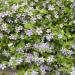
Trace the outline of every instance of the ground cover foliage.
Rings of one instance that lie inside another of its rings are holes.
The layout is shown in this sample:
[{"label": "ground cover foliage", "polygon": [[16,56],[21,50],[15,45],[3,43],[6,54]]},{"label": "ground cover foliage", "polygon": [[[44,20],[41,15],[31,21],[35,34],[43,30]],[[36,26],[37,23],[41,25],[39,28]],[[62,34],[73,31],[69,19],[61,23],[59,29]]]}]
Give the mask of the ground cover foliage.
[{"label": "ground cover foliage", "polygon": [[73,0],[0,0],[0,69],[4,70],[4,69],[9,67],[15,69],[17,69],[18,73],[18,75],[48,75],[46,74],[48,71],[49,75],[75,75],[75,36],[75,1]]}]

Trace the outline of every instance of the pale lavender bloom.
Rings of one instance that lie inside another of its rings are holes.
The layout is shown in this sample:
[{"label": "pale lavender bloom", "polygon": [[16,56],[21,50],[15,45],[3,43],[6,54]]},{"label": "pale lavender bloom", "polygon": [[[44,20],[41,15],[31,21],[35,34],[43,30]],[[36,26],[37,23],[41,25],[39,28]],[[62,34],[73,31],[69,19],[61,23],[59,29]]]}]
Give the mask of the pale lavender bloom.
[{"label": "pale lavender bloom", "polygon": [[33,31],[34,30],[30,29],[26,31],[26,36],[27,34],[30,38],[31,35],[33,35]]},{"label": "pale lavender bloom", "polygon": [[74,2],[69,6],[72,8],[74,8],[75,6],[75,2]]},{"label": "pale lavender bloom", "polygon": [[9,23],[13,23],[14,22],[10,19],[7,19],[8,24]]},{"label": "pale lavender bloom", "polygon": [[64,48],[62,48],[61,51],[64,55],[68,55],[68,53],[66,49]]},{"label": "pale lavender bloom", "polygon": [[54,46],[52,45],[48,48],[50,49],[54,49]]},{"label": "pale lavender bloom", "polygon": [[38,0],[34,0],[34,2],[38,2]]},{"label": "pale lavender bloom", "polygon": [[23,61],[23,59],[22,58],[18,58],[17,60],[16,58],[16,61],[18,65],[22,63]]},{"label": "pale lavender bloom", "polygon": [[4,64],[0,64],[0,69],[4,70],[6,67],[6,65]]},{"label": "pale lavender bloom", "polygon": [[37,18],[33,16],[31,17],[31,21],[33,21],[35,23],[37,20]]},{"label": "pale lavender bloom", "polygon": [[47,52],[52,52],[52,49],[54,49],[54,46],[51,45],[49,48],[48,50],[47,48]]},{"label": "pale lavender bloom", "polygon": [[15,28],[17,33],[21,31],[23,29],[22,26],[17,27]]},{"label": "pale lavender bloom", "polygon": [[39,58],[38,57],[34,57],[33,59],[34,63],[38,66],[40,65],[39,60]]},{"label": "pale lavender bloom", "polygon": [[47,71],[45,70],[49,70],[48,66],[43,65],[41,65],[40,69],[41,67],[41,70]]},{"label": "pale lavender bloom", "polygon": [[0,34],[0,38],[2,39],[3,38],[3,34],[1,32]]},{"label": "pale lavender bloom", "polygon": [[53,5],[49,4],[48,6],[48,10],[54,10],[55,9]]},{"label": "pale lavender bloom", "polygon": [[17,10],[19,7],[19,5],[17,4],[13,4],[12,8],[13,10]]},{"label": "pale lavender bloom", "polygon": [[2,30],[6,31],[7,29],[7,25],[6,24],[2,24],[1,26],[1,30]]},{"label": "pale lavender bloom", "polygon": [[75,50],[75,42],[73,45],[72,43],[72,48],[74,48]]},{"label": "pale lavender bloom", "polygon": [[66,18],[64,18],[64,22],[67,22],[69,20]]},{"label": "pale lavender bloom", "polygon": [[33,46],[34,48],[38,48],[39,47],[38,44],[35,43]]},{"label": "pale lavender bloom", "polygon": [[8,28],[6,31],[9,35],[10,31]]},{"label": "pale lavender bloom", "polygon": [[39,47],[42,49],[43,48],[49,48],[48,44],[46,43],[41,43]]},{"label": "pale lavender bloom", "polygon": [[44,67],[43,66],[43,65],[40,66],[41,74],[44,75],[46,74],[46,70],[45,72],[46,68]]},{"label": "pale lavender bloom", "polygon": [[16,17],[19,18],[21,17],[21,14],[17,14]]},{"label": "pale lavender bloom", "polygon": [[27,54],[26,59],[25,57],[26,61],[26,62],[31,63],[31,62],[33,59],[33,55],[31,54]]},{"label": "pale lavender bloom", "polygon": [[22,32],[20,38],[23,39],[24,39],[24,34]]},{"label": "pale lavender bloom", "polygon": [[9,15],[9,13],[7,12],[2,12],[4,13],[0,13],[0,17],[4,17]]},{"label": "pale lavender bloom", "polygon": [[38,72],[33,70],[31,73],[31,75],[38,75]]},{"label": "pale lavender bloom", "polygon": [[71,51],[70,49],[68,52],[68,56],[69,54],[71,56],[73,53],[72,49]]},{"label": "pale lavender bloom", "polygon": [[18,48],[16,51],[19,53],[23,53],[24,52],[22,48]]},{"label": "pale lavender bloom", "polygon": [[45,8],[46,7],[46,3],[43,3],[43,5],[41,5]]},{"label": "pale lavender bloom", "polygon": [[41,57],[39,58],[38,56],[34,56],[33,60],[36,65],[38,66],[43,63],[44,63],[45,59],[46,58]]},{"label": "pale lavender bloom", "polygon": [[43,33],[41,28],[39,28],[37,27],[36,31],[38,35],[41,35]]},{"label": "pale lavender bloom", "polygon": [[49,47],[47,43],[41,43],[39,46],[39,50],[40,52],[47,51],[48,48],[49,50]]}]

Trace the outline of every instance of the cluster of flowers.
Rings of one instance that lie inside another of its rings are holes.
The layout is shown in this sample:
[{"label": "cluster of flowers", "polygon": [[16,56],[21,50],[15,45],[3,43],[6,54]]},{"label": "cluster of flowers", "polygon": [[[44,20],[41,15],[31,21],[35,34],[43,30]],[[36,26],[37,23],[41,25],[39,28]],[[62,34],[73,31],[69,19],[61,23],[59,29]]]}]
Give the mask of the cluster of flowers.
[{"label": "cluster of flowers", "polygon": [[75,62],[74,56],[75,52],[75,11],[75,1],[73,0],[21,0],[4,0],[0,1],[0,40],[0,69],[4,70],[4,69],[9,67],[14,68],[16,68],[18,71],[18,75],[47,75],[48,72],[49,74],[50,75],[66,75],[70,74],[71,75],[75,75],[75,68],[74,70]]}]

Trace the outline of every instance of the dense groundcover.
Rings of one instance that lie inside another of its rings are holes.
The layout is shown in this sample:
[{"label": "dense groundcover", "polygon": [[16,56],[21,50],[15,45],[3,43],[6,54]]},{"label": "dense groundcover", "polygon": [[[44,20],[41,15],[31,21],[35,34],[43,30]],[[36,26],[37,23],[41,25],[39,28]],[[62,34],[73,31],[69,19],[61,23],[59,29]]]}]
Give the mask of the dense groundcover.
[{"label": "dense groundcover", "polygon": [[75,36],[75,4],[74,0],[0,0],[0,69],[4,70],[4,69],[9,67],[10,68],[16,69],[18,71],[18,75],[48,75],[45,73],[49,73],[49,75],[75,75]]}]

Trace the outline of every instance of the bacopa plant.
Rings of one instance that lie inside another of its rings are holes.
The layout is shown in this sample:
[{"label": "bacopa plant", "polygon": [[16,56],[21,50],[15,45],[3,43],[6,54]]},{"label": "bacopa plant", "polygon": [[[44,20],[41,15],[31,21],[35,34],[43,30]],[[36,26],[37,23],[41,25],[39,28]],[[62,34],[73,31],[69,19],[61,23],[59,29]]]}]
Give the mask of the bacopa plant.
[{"label": "bacopa plant", "polygon": [[20,75],[47,75],[48,72],[48,75],[75,75],[75,1],[73,0],[0,0],[0,69],[4,70],[4,69],[8,68],[12,68],[17,70],[18,71],[17,74]]}]

